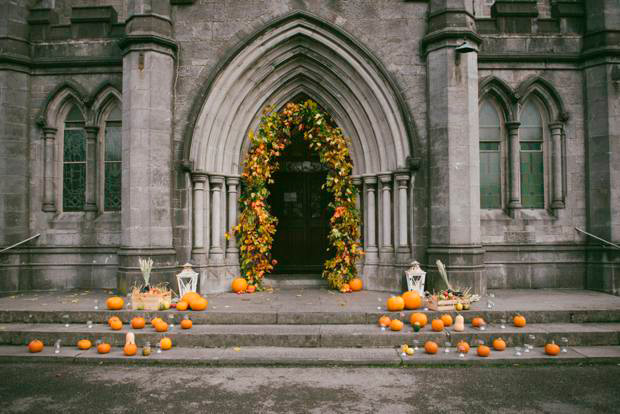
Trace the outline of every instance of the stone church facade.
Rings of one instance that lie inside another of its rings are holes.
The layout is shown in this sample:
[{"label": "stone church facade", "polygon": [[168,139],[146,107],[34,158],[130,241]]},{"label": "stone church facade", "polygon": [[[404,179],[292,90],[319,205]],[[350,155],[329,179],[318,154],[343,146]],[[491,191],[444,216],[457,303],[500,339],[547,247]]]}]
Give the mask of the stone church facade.
[{"label": "stone church facade", "polygon": [[202,292],[227,291],[231,279],[239,274],[239,251],[233,238],[224,237],[236,222],[243,157],[248,147],[247,133],[257,128],[263,108],[302,98],[314,99],[348,136],[363,225],[364,258],[359,267],[368,289],[403,289],[402,271],[416,258],[434,275],[436,258],[447,264],[452,280],[483,293],[488,288],[585,288],[620,293],[620,251],[582,234],[576,227],[617,244],[620,238],[620,6],[616,0],[223,0],[6,0],[0,6],[0,248],[39,234],[34,240],[0,254],[0,292],[76,288],[128,288],[139,276],[138,257],[151,256],[155,262],[153,279],[170,281],[186,260],[196,265]]}]

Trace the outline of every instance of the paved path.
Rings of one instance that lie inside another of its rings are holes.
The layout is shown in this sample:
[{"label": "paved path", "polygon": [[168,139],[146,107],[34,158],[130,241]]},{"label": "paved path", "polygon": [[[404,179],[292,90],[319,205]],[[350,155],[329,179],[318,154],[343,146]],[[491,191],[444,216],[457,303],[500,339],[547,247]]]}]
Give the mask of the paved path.
[{"label": "paved path", "polygon": [[48,363],[0,364],[3,379],[0,383],[0,412],[9,413],[87,412],[91,413],[184,412],[243,413],[403,413],[407,412],[458,413],[465,412],[488,413],[607,413],[620,412],[620,395],[617,384],[620,380],[620,365],[590,366],[459,368],[203,368],[71,365]]}]

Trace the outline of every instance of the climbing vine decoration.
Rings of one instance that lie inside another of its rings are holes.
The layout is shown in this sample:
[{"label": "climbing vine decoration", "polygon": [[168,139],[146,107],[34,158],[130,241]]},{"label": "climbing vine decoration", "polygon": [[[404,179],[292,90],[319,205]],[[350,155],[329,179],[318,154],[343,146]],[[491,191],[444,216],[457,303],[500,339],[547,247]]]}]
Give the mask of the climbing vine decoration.
[{"label": "climbing vine decoration", "polygon": [[268,109],[263,113],[257,134],[249,133],[251,147],[244,161],[244,170],[242,174],[241,209],[238,224],[233,230],[239,242],[242,274],[250,284],[261,290],[263,277],[274,269],[276,261],[270,256],[278,219],[271,214],[267,201],[269,194],[268,185],[273,183],[273,177],[279,167],[278,158],[293,139],[304,139],[311,149],[318,152],[321,163],[329,169],[324,187],[334,196],[329,206],[333,212],[329,221],[330,229],[328,236],[332,257],[324,263],[323,276],[331,287],[338,289],[357,275],[356,262],[364,253],[360,245],[360,216],[355,204],[357,190],[351,179],[352,164],[346,139],[340,129],[332,126],[314,101],[309,100],[302,104],[289,103],[279,112]]}]

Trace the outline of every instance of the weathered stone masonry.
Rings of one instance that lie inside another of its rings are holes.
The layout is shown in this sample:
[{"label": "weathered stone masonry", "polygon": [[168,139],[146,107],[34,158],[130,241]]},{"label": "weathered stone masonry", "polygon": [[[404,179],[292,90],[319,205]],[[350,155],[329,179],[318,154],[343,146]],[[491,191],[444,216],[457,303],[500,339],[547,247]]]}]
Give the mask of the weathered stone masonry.
[{"label": "weathered stone masonry", "polygon": [[[436,258],[446,263],[454,279],[483,293],[486,288],[584,287],[618,293],[620,253],[576,232],[576,226],[618,244],[620,240],[620,31],[620,6],[613,0],[456,0],[404,1],[189,0],[29,1],[9,0],[0,4],[0,248],[41,232],[36,240],[0,256],[0,291],[73,288],[127,288],[139,277],[138,256],[152,256],[157,264],[153,279],[169,281],[181,264],[190,259],[200,272],[202,291],[225,290],[238,271],[238,247],[224,236],[236,222],[242,158],[247,148],[246,132],[257,127],[261,110],[270,103],[277,107],[300,96],[309,96],[326,109],[349,138],[363,221],[364,262],[359,265],[368,288],[401,289],[403,268],[415,257],[433,274]],[[63,145],[67,116],[76,107],[84,133],[84,208],[78,211],[63,211]],[[105,144],[109,116],[117,106],[122,112],[122,185],[120,210],[104,208]],[[487,102],[498,112],[495,167],[498,207],[481,206],[481,169],[489,166],[481,159],[479,109]],[[528,182],[522,182],[524,150],[539,150],[541,190],[537,207],[529,206]],[[540,142],[526,142],[528,123],[523,114],[527,106],[535,105],[541,124]]]}]

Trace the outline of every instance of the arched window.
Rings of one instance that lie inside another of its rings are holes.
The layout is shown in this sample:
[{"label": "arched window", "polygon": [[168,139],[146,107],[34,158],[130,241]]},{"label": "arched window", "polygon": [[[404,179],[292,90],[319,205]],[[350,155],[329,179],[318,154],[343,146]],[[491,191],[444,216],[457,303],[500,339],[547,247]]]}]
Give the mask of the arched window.
[{"label": "arched window", "polygon": [[63,184],[62,199],[63,211],[79,211],[84,210],[85,203],[86,183],[86,133],[84,127],[84,117],[77,105],[73,105],[65,118],[62,149],[63,147],[63,175],[62,186]]},{"label": "arched window", "polygon": [[501,163],[502,131],[499,113],[494,105],[486,99],[483,103],[479,111],[479,138],[480,160],[480,207],[483,209],[498,209],[502,207],[502,182]]},{"label": "arched window", "polygon": [[544,208],[544,182],[543,121],[538,107],[531,99],[526,102],[521,113],[520,120],[521,124],[519,134],[520,147],[521,203],[523,208]]},{"label": "arched window", "polygon": [[118,105],[114,104],[106,119],[105,124],[103,143],[103,169],[104,173],[103,194],[103,202],[104,210],[108,211],[115,210],[120,210],[121,206],[121,156],[122,152],[121,131],[121,112]]}]

